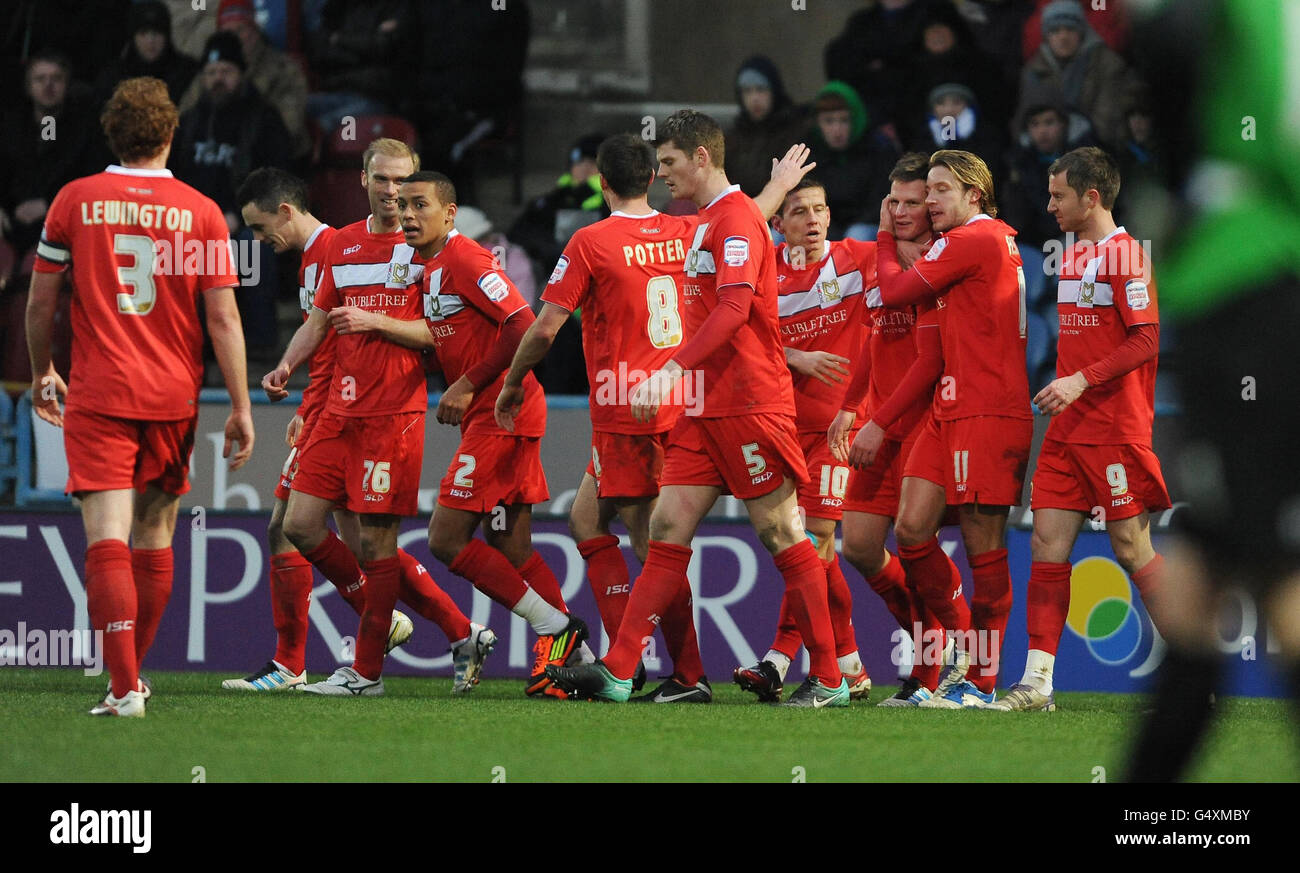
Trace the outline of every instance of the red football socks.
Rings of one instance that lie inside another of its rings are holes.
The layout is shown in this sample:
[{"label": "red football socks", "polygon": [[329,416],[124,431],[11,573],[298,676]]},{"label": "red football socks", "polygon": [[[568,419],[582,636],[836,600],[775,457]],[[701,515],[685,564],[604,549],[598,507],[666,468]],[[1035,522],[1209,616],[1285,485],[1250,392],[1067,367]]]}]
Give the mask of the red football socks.
[{"label": "red football socks", "polygon": [[988,663],[976,665],[976,653],[972,652],[972,665],[967,677],[981,692],[988,693],[995,689],[1000,663],[1000,653],[1013,598],[1012,587],[1006,549],[1002,548],[980,554],[969,558],[974,589],[971,605],[972,626],[983,634],[986,640],[980,647],[987,658]]},{"label": "red football socks", "polygon": [[634,585],[617,635],[604,659],[605,667],[618,679],[631,679],[641,655],[644,640],[653,635],[655,627],[660,624],[674,602],[681,594],[692,552],[690,548],[662,542],[650,541],[647,558],[640,575]]},{"label": "red football socks", "polygon": [[838,688],[843,680],[836,660],[834,632],[832,628],[827,595],[827,572],[810,540],[803,540],[774,556],[775,565],[785,581],[787,594],[804,644],[810,655],[810,676],[816,678],[828,688]]},{"label": "red football socks", "polygon": [[[913,667],[910,675],[919,681],[932,692],[937,686],[943,665],[942,657],[946,642],[945,630],[936,616],[925,604],[923,598],[915,592],[910,592],[913,619],[906,631],[913,637]],[[919,637],[916,629],[919,624]]]},{"label": "red football socks", "polygon": [[1026,610],[1029,647],[1055,656],[1067,618],[1070,601],[1072,563],[1033,561],[1028,585]]},{"label": "red football socks", "polygon": [[694,622],[693,593],[687,576],[683,574],[681,586],[664,615],[661,627],[668,653],[673,663],[674,671],[673,676],[685,686],[694,686],[705,675]]},{"label": "red football socks", "polygon": [[589,539],[577,544],[577,548],[587,565],[588,580],[607,636],[612,641],[617,635],[629,597],[629,573],[627,564],[619,547],[619,538],[612,534]]},{"label": "red football socks", "polygon": [[947,630],[957,632],[971,630],[971,614],[969,605],[961,594],[960,576],[951,560],[941,548],[936,537],[918,546],[900,546],[899,557],[904,569],[909,587],[917,592],[925,603]]},{"label": "red football socks", "polygon": [[277,645],[274,660],[295,676],[305,670],[305,649],[308,633],[308,616],[314,577],[312,564],[296,550],[271,556],[270,585],[273,620],[277,634]]},{"label": "red football socks", "polygon": [[328,531],[322,543],[310,552],[304,553],[304,557],[322,573],[335,587],[350,606],[360,615],[364,610],[366,601],[366,577],[352,552],[334,532]]},{"label": "red football socks", "polygon": [[788,591],[782,597],[776,634],[769,650],[781,653],[793,662],[803,643],[790,602]]},{"label": "red football socks", "polygon": [[137,605],[134,644],[138,671],[141,667],[154,638],[172,591],[174,563],[172,547],[151,550],[133,549],[131,555]]},{"label": "red football socks", "polygon": [[887,552],[888,560],[885,566],[876,574],[866,580],[869,586],[884,602],[890,613],[899,624],[910,633],[912,617],[911,597],[907,583],[907,577],[900,559],[892,553]]},{"label": "red football socks", "polygon": [[124,541],[106,538],[87,547],[85,564],[87,603],[91,628],[102,633],[102,654],[110,674],[113,696],[120,699],[129,691],[137,690],[138,664],[135,652],[135,625],[137,602],[130,549]]},{"label": "red football socks", "polygon": [[470,621],[456,605],[448,594],[438,586],[432,576],[420,562],[404,550],[399,549],[397,556],[400,564],[399,599],[420,615],[437,625],[448,639],[454,643],[470,636]]},{"label": "red football socks", "polygon": [[837,658],[851,654],[858,650],[855,634],[852,624],[852,595],[847,581],[844,576],[837,557],[833,555],[831,559],[822,563],[826,576],[829,614],[835,641],[835,653]]},{"label": "red football socks", "polygon": [[1161,593],[1161,583],[1164,567],[1164,558],[1157,552],[1152,559],[1132,574],[1131,578],[1156,629],[1163,634],[1168,628],[1162,628],[1163,618],[1159,604]]},{"label": "red football socks", "polygon": [[454,573],[470,581],[473,586],[511,611],[527,593],[528,586],[520,574],[503,554],[479,539],[471,539],[467,545],[459,552],[448,568]]},{"label": "red football socks", "polygon": [[365,679],[376,680],[381,676],[386,646],[392,622],[392,613],[397,600],[400,585],[401,565],[398,556],[366,562],[366,583],[365,606],[360,619],[353,668]]},{"label": "red football socks", "polygon": [[564,614],[569,612],[562,595],[559,581],[539,553],[534,550],[527,561],[518,570],[520,577],[548,603]]}]

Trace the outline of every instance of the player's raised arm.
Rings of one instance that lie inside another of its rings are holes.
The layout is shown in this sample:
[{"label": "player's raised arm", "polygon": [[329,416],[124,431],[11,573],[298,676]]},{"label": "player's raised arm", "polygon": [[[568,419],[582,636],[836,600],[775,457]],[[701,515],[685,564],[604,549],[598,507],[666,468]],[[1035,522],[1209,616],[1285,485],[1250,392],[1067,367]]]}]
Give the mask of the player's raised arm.
[{"label": "player's raised arm", "polygon": [[[204,292],[206,323],[217,361],[222,373],[231,402],[231,412],[224,427],[225,437],[222,456],[231,458],[230,470],[240,469],[251,456],[254,443],[254,433],[247,382],[247,369],[244,338],[233,287],[212,288]],[[232,444],[238,444],[238,449],[232,457]]]},{"label": "player's raised arm", "polygon": [[785,155],[779,159],[773,158],[773,165],[769,182],[754,200],[767,221],[779,212],[785,198],[811,170],[817,166],[816,162],[806,163],[811,151],[805,143],[798,143],[791,146]]},{"label": "player's raised arm", "polygon": [[508,431],[513,431],[513,418],[521,407],[524,399],[523,381],[527,374],[540,362],[551,347],[558,332],[572,315],[569,311],[558,305],[547,302],[536,319],[528,328],[520,342],[512,360],[494,409],[494,416],[498,424]]},{"label": "player's raised arm", "polygon": [[399,320],[387,315],[350,306],[340,306],[331,310],[328,315],[329,325],[340,334],[378,333],[387,341],[409,348],[424,349],[435,347],[425,319]]},{"label": "player's raised arm", "polygon": [[33,408],[41,419],[61,428],[63,424],[62,412],[59,404],[59,397],[67,395],[67,387],[54,368],[50,353],[51,334],[59,292],[63,283],[63,272],[35,272],[32,276],[26,313],[26,328],[32,379],[31,397]]},{"label": "player's raised arm", "polygon": [[[882,302],[887,306],[897,307],[914,304],[935,297],[935,291],[916,270],[901,264],[898,248],[898,242],[895,237],[892,212],[889,205],[890,198],[886,197],[882,202],[880,216],[880,225],[877,237],[877,273]],[[914,248],[907,253],[914,257],[919,248]]]}]

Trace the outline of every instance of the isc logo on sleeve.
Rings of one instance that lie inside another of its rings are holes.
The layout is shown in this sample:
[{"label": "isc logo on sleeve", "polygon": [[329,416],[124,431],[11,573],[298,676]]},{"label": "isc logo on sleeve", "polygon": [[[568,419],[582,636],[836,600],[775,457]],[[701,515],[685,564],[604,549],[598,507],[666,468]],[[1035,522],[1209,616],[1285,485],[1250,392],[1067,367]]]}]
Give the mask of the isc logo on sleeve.
[{"label": "isc logo on sleeve", "polygon": [[749,243],[746,237],[733,236],[725,239],[723,249],[723,261],[729,266],[738,267],[746,263],[749,258]]}]

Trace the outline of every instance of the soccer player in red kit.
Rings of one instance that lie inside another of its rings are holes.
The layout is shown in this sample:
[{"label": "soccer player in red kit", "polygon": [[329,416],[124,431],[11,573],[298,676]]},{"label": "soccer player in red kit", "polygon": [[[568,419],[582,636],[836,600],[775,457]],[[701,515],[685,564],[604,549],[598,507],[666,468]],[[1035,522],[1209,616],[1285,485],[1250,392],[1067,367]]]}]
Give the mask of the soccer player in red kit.
[{"label": "soccer player in red kit", "polygon": [[[262,669],[244,678],[223,680],[223,689],[279,692],[305,683],[305,650],[313,575],[311,563],[286,539],[281,528],[296,469],[299,451],[310,439],[311,432],[325,404],[334,370],[337,333],[329,330],[311,358],[310,382],[285,437],[291,449],[277,484],[268,534],[271,559],[270,586],[277,645],[275,656]],[[330,267],[324,259],[335,232],[307,211],[307,190],[304,181],[273,167],[252,172],[238,193],[244,219],[259,241],[271,244],[277,252],[296,250],[303,252],[299,275],[299,296],[305,322],[309,318],[322,272]],[[417,560],[399,548],[398,557],[402,564],[399,598],[438,625],[452,642],[455,668],[454,692],[470,691],[481,668],[483,642],[490,651],[495,636],[483,626],[472,625]],[[333,580],[344,598],[359,614],[364,608],[364,576],[354,560],[342,579]],[[334,517],[340,533],[353,555],[360,554],[358,517],[347,509],[335,508]],[[395,183],[382,173],[364,173],[363,178],[377,222],[382,222],[384,187]],[[411,635],[412,623],[402,612],[394,611],[386,651],[402,644]],[[383,150],[394,153],[390,157],[414,159],[403,144],[377,139],[362,161],[369,168],[372,158]]]},{"label": "soccer player in red kit", "polygon": [[[872,683],[860,659],[852,623],[852,596],[835,552],[836,527],[847,506],[850,467],[832,457],[825,433],[843,402],[850,362],[862,347],[864,304],[868,290],[875,287],[875,243],[852,240],[828,241],[825,237],[831,218],[823,185],[808,176],[787,196],[775,220],[775,229],[786,237],[776,250],[780,327],[787,365],[793,373],[797,431],[811,478],[797,489],[798,502],[824,567],[837,660],[853,699],[865,699]],[[787,671],[803,643],[787,598],[783,598],[776,637],[760,663],[734,670],[733,681],[763,701],[779,701]]]},{"label": "soccer player in red kit", "polygon": [[[396,545],[400,517],[416,514],[427,401],[424,370],[419,352],[370,336],[339,329],[354,310],[406,318],[419,317],[419,262],[396,228],[396,192],[401,179],[414,170],[414,156],[404,144],[391,140],[374,142],[365,155],[365,181],[377,213],[335,232],[324,255],[328,268],[321,271],[311,313],[293,337],[278,367],[263,378],[263,386],[271,400],[284,399],[289,374],[311,358],[333,328],[340,334],[334,347],[335,365],[325,404],[300,451],[283,522],[283,533],[294,547],[347,595],[355,592],[360,619],[354,665],[340,668],[324,682],[300,686],[303,691],[334,696],[377,696],[383,694],[382,665],[401,584],[402,564]],[[326,524],[331,512],[339,504],[360,516],[361,572],[351,551]]]},{"label": "soccer player in red kit", "polygon": [[[650,207],[647,194],[655,176],[655,150],[639,136],[621,133],[602,142],[597,157],[603,194],[613,214],[605,220],[576,231],[558,262],[544,295],[541,313],[522,339],[496,404],[496,421],[510,431],[522,402],[524,377],[544,356],[559,330],[577,308],[582,310],[584,351],[591,390],[592,454],[571,508],[570,528],[583,556],[604,627],[611,641],[616,637],[630,592],[629,571],[610,526],[616,514],[624,522],[638,560],[646,562],[650,519],[659,491],[666,436],[684,406],[692,407],[695,397],[664,405],[649,422],[634,419],[628,400],[637,383],[666,363],[683,340],[680,300],[686,252],[700,220],[696,217],[669,217]],[[691,617],[680,608],[665,616],[662,627],[674,665],[674,674],[636,702],[711,703],[711,690],[698,661],[678,665],[678,659],[698,656]],[[774,211],[786,191],[806,170],[807,148],[799,144],[774,164],[773,179],[755,201],[766,212]],[[644,666],[638,662],[632,690],[644,684]]]},{"label": "soccer player in red kit", "polygon": [[819,708],[849,705],[848,686],[838,668],[827,602],[825,570],[798,517],[795,487],[808,479],[795,428],[793,391],[780,340],[775,259],[768,230],[758,207],[726,179],[722,130],[711,118],[685,109],[665,120],[657,150],[661,174],[674,196],[690,198],[701,208],[700,222],[686,256],[683,329],[689,338],[665,365],[637,386],[630,401],[634,417],[645,422],[656,415],[687,371],[704,398],[698,415],[682,415],[668,438],[659,501],[652,516],[647,560],[631,594],[618,635],[603,663],[546,669],[560,686],[578,695],[616,701],[627,701],[643,641],[670,610],[691,602],[687,572],[695,528],[724,490],[745,501],[753,526],[784,577],[798,625],[811,656],[811,674],[788,703]]},{"label": "soccer player in red kit", "polygon": [[[194,441],[202,372],[203,329],[197,310],[202,297],[208,331],[231,401],[223,452],[236,470],[251,456],[254,435],[247,390],[244,340],[233,288],[237,283],[225,219],[214,202],[172,176],[166,165],[178,117],[163,81],[145,77],[121,81],[100,116],[108,142],[121,164],[65,185],[52,201],[37,251],[27,313],[33,408],[42,419],[64,429],[69,475],[67,491],[79,497],[86,534],[86,592],[92,629],[103,634],[103,649],[112,682],[106,698],[89,712],[94,715],[143,717],[150,689],[139,680],[139,671],[170,595],[173,571],[172,539],[180,496],[188,491],[188,464]],[[70,392],[50,362],[50,334],[59,291],[70,268],[73,289],[72,322],[74,340]],[[185,258],[196,246],[201,254],[197,264]],[[58,396],[67,394],[66,410],[60,411]]]},{"label": "soccer player in red kit", "polygon": [[[439,498],[429,529],[429,550],[455,573],[527,621],[538,635],[535,664],[525,689],[527,695],[547,694],[551,684],[543,672],[546,665],[585,655],[586,624],[568,613],[556,577],[531,545],[531,507],[550,496],[539,456],[546,419],[545,397],[536,378],[526,379],[524,404],[514,434],[501,429],[494,421],[493,410],[506,370],[524,332],[534,319],[530,308],[488,250],[455,230],[456,191],[448,177],[435,172],[418,172],[405,180],[398,198],[404,237],[424,261],[423,319],[414,321],[389,317],[357,326],[414,348],[433,348],[448,384],[436,411],[439,423],[461,426],[462,440],[441,483]],[[481,525],[487,542],[473,538]]]},{"label": "soccer player in red kit", "polygon": [[[928,708],[982,707],[993,701],[1002,638],[1013,597],[1004,536],[1009,507],[1019,503],[1033,433],[1025,361],[1027,321],[1023,271],[1012,228],[997,219],[992,177],[983,161],[968,151],[940,150],[931,156],[927,180],[927,201],[933,230],[943,234],[909,270],[900,269],[888,202],[882,203],[877,265],[883,303],[890,307],[935,300],[944,367],[932,409],[906,462],[904,488],[894,529],[909,579],[915,578],[928,607],[957,638],[953,665],[944,670],[933,695],[918,688],[919,705]],[[960,595],[942,602],[951,580],[950,564],[934,540],[948,505],[956,505],[975,588],[969,610]],[[983,662],[971,673],[972,658]]]},{"label": "soccer player in red kit", "polygon": [[1034,529],[1027,609],[1029,649],[1023,678],[989,708],[1003,711],[1054,710],[1053,674],[1056,651],[1070,605],[1071,552],[1082,523],[1090,514],[1105,524],[1117,560],[1130,575],[1157,623],[1162,558],[1151,546],[1149,514],[1172,505],[1151,443],[1159,337],[1156,287],[1146,257],[1138,242],[1114,222],[1112,211],[1120,186],[1119,168],[1106,152],[1092,147],[1076,149],[1056,160],[1048,169],[1049,212],[1056,216],[1061,230],[1079,238],[1063,260],[1058,288],[1059,336],[1057,378],[1036,395],[1033,402],[1052,419],[1038,457],[1031,490]]}]

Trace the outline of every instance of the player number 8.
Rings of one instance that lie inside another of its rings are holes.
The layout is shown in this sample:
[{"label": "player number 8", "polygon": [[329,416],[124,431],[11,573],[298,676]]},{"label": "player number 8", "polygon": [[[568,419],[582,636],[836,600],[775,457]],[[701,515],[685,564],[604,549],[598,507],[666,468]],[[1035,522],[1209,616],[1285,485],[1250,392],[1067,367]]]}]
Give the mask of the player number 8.
[{"label": "player number 8", "polygon": [[370,460],[363,461],[365,468],[363,478],[363,490],[369,490],[374,493],[381,494],[388,493],[391,487],[390,470],[390,462],[383,461],[377,462]]},{"label": "player number 8", "polygon": [[670,348],[680,344],[683,336],[681,319],[678,310],[678,298],[675,280],[669,276],[656,276],[647,282],[646,290],[649,315],[647,330],[652,345],[657,348]]}]

